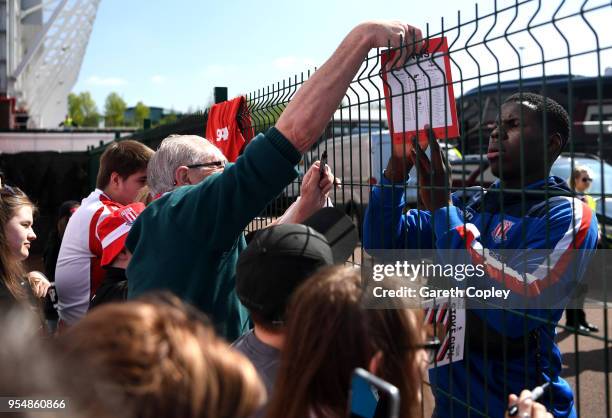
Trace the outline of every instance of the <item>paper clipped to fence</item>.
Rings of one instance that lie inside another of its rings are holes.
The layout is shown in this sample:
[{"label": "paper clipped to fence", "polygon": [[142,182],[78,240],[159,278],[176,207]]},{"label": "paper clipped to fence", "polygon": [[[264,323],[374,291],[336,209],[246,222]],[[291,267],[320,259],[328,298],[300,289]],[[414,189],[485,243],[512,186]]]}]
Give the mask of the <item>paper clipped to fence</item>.
[{"label": "paper clipped to fence", "polygon": [[435,360],[428,368],[447,365],[449,363],[463,360],[465,336],[465,328],[466,316],[465,309],[456,308],[456,302],[445,299],[441,300],[431,299],[422,302],[424,313],[424,322],[435,334],[441,342],[440,347],[435,354]]},{"label": "paper clipped to fence", "polygon": [[454,138],[459,136],[459,127],[453,89],[451,69],[446,37],[427,39],[424,52],[420,55],[409,58],[403,68],[389,72],[385,70],[388,61],[393,63],[397,50],[389,54],[383,53],[381,61],[383,69],[382,73],[388,122],[395,143],[410,139],[418,134],[419,141],[424,145],[427,141],[427,133],[422,129],[427,125],[432,127],[436,138]]}]

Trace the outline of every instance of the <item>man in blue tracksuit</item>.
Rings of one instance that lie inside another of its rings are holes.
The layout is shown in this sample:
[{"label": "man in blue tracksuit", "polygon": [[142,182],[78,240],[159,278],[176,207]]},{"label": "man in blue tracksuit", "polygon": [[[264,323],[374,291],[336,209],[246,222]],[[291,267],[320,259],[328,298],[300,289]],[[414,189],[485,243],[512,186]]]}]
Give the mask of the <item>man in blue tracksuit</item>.
[{"label": "man in blue tracksuit", "polygon": [[[373,188],[365,218],[363,244],[366,249],[417,248],[434,248],[438,250],[467,250],[472,263],[488,264],[485,278],[490,284],[509,289],[528,298],[543,297],[548,291],[563,294],[569,283],[582,275],[597,241],[597,221],[592,211],[580,200],[573,198],[565,181],[549,174],[551,165],[559,155],[569,136],[569,118],[566,111],[556,102],[535,94],[524,93],[511,96],[502,104],[500,116],[490,137],[487,155],[493,174],[500,179],[487,190],[477,190],[469,196],[448,193],[448,175],[437,141],[430,141],[431,155],[429,159],[415,141],[409,155],[395,151],[382,177],[382,185]],[[463,360],[430,370],[430,379],[436,400],[435,417],[503,417],[509,394],[550,382],[550,388],[540,400],[555,417],[575,417],[572,389],[560,376],[561,354],[554,341],[556,325],[563,313],[563,306],[557,309],[535,309],[519,312],[502,309],[468,309],[466,315],[466,340]],[[411,210],[404,214],[404,184],[414,163],[419,173],[420,197],[426,210]],[[499,263],[487,263],[487,258],[507,250],[518,250],[519,256],[499,268]],[[541,254],[538,250],[553,250],[552,262]],[[571,254],[573,258],[571,270],[564,255]]]}]

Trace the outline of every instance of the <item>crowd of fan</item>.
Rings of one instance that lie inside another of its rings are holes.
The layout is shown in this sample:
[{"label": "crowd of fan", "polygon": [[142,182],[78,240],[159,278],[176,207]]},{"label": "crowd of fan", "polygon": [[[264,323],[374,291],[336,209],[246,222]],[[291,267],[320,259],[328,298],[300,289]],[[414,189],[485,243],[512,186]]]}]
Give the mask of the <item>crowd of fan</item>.
[{"label": "crowd of fan", "polygon": [[[349,254],[332,243],[320,217],[336,217],[324,208],[336,181],[330,169],[315,162],[303,178],[300,198],[271,225],[253,235],[247,244],[243,231],[296,175],[295,166],[320,135],[369,50],[374,47],[403,47],[410,51],[421,39],[420,30],[395,22],[370,22],[355,27],[330,58],[298,92],[272,129],[255,137],[235,163],[228,163],[222,153],[206,139],[194,136],[172,136],[164,139],[156,153],[134,140],[110,144],[101,159],[96,190],[80,203],[72,201],[63,204],[44,256],[48,279],[42,273],[24,271],[31,242],[37,238],[32,228],[36,207],[22,190],[6,185],[0,189],[0,300],[3,308],[0,389],[2,395],[69,398],[72,406],[60,416],[191,417],[256,417],[289,418],[346,416],[352,370],[362,367],[398,387],[401,397],[400,417],[420,417],[425,408],[428,356],[425,349],[430,331],[424,324],[420,309],[365,309],[359,268],[343,265]],[[551,416],[544,406],[529,399],[530,392],[524,391],[519,402],[521,417]],[[51,306],[40,305],[51,289],[57,292],[59,319]],[[515,394],[502,400],[504,405],[519,401]]]}]

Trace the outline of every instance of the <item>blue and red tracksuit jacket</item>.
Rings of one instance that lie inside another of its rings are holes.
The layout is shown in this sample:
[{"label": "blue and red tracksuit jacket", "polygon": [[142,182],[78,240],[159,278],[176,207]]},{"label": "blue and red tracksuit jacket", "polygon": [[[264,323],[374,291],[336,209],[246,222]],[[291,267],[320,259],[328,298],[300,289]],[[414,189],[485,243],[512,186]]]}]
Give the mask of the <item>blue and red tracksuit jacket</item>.
[{"label": "blue and red tracksuit jacket", "polygon": [[[557,280],[550,280],[538,275],[544,261],[530,258],[528,265],[505,265],[505,282],[509,289],[527,290],[529,297],[536,297],[547,286],[560,288],[573,278],[581,277],[590,256],[596,247],[598,232],[597,219],[592,210],[580,200],[572,197],[566,182],[556,176],[525,186],[526,192],[513,194],[500,190],[498,181],[487,190],[478,189],[469,195],[456,193],[452,195],[452,205],[433,212],[413,209],[405,213],[404,185],[393,184],[381,175],[385,187],[373,186],[364,220],[363,245],[365,249],[419,249],[465,250],[474,263],[483,263],[478,257],[485,249],[492,254],[497,250],[513,249],[523,253],[516,262],[522,262],[537,249],[554,249],[556,254],[573,249],[587,250],[573,252],[579,273],[566,271],[561,260],[554,266],[548,261],[547,272],[556,272]],[[562,315],[563,308],[551,309],[528,309],[529,318],[520,312],[497,309],[468,309],[466,313],[466,340],[463,360],[431,369],[429,375],[436,401],[435,417],[503,417],[507,404],[508,394],[530,389],[547,381],[552,383],[541,401],[555,417],[574,417],[572,388],[560,376],[561,354],[555,342],[555,327]],[[496,284],[496,272],[487,268],[486,280]],[[508,276],[511,271],[531,273],[530,282],[524,282],[526,275]]]}]

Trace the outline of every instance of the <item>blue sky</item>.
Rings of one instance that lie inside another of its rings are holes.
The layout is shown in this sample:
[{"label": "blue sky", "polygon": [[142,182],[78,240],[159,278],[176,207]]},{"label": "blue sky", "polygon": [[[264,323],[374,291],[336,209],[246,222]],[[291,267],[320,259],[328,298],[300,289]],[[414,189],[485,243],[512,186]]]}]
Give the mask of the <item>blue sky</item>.
[{"label": "blue sky", "polygon": [[[440,17],[444,17],[447,26],[457,24],[457,9],[462,10],[462,20],[474,19],[474,1],[440,0],[420,2],[392,0],[373,1],[357,0],[311,0],[307,2],[226,0],[222,2],[195,0],[102,0],[100,4],[78,81],[72,91],[90,91],[102,111],[106,95],[113,91],[118,92],[130,106],[141,100],[146,104],[184,111],[205,106],[211,99],[213,86],[228,86],[230,97],[256,90],[323,63],[350,29],[359,22],[370,19],[398,19],[425,29],[426,22],[431,22],[431,32],[437,32],[440,27]],[[540,59],[537,45],[531,40],[517,39],[516,43],[524,46],[523,57],[526,61]],[[574,73],[597,73],[592,60],[572,64]],[[554,35],[543,31],[538,37],[562,50],[560,39],[553,39]],[[569,22],[566,31],[574,36],[584,36],[584,29]],[[480,15],[492,11],[494,0],[480,2]],[[582,1],[570,0],[565,10],[570,13],[580,7]],[[530,8],[524,7],[518,24],[527,23]],[[559,62],[550,72],[566,72],[567,63]],[[597,18],[609,22],[611,17],[608,11],[597,14]],[[498,0],[498,9],[515,1]],[[585,43],[583,39],[570,40],[571,44]],[[600,4],[604,1],[594,0],[591,4]],[[543,0],[548,6],[556,2]],[[501,18],[496,27],[502,29]],[[513,77],[509,71],[504,77]]]}]

